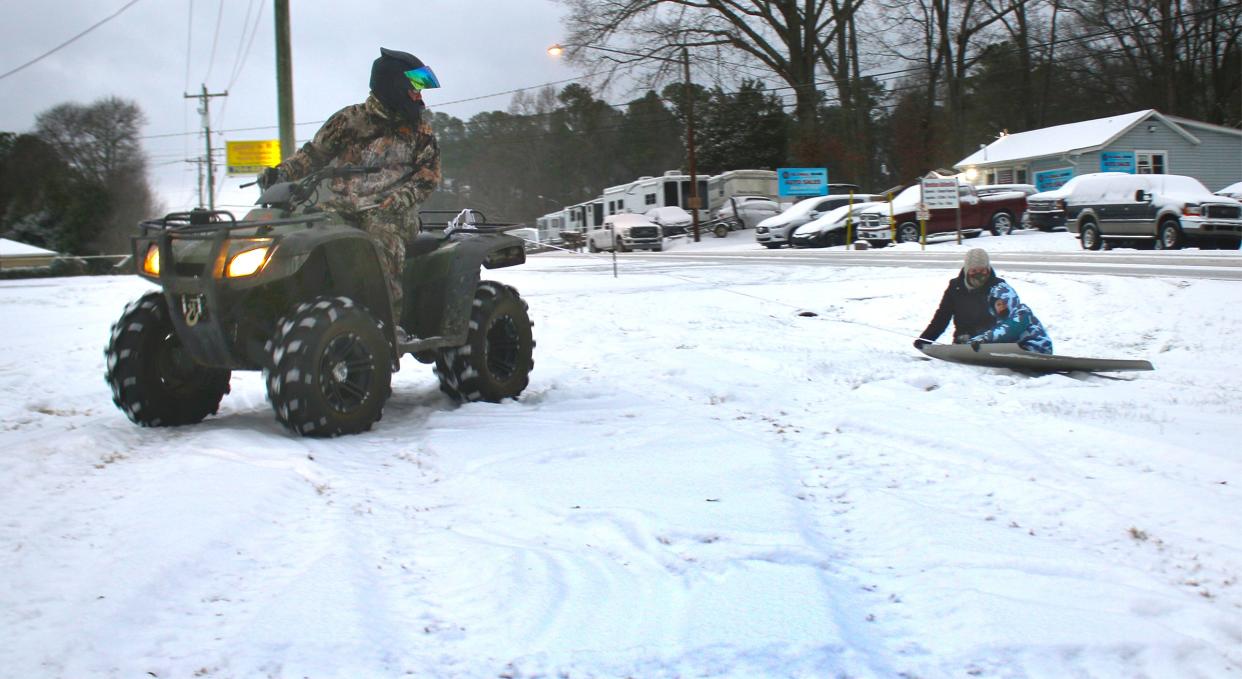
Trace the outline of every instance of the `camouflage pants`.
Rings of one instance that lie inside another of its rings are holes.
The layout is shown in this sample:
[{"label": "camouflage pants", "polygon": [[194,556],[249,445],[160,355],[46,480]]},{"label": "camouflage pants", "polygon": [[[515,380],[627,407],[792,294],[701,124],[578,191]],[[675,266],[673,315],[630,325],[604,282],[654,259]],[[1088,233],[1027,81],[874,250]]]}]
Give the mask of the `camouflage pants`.
[{"label": "camouflage pants", "polygon": [[381,245],[381,265],[390,294],[394,323],[400,325],[403,295],[402,277],[405,255],[405,243],[419,232],[419,223],[414,210],[384,210],[377,208],[359,214],[348,222],[374,236]]}]

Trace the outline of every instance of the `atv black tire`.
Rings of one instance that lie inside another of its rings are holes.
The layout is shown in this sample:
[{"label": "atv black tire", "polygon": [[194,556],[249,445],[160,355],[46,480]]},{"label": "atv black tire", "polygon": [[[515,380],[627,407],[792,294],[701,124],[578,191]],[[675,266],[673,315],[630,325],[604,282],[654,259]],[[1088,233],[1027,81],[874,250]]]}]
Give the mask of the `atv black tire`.
[{"label": "atv black tire", "polygon": [[265,345],[269,360],[263,371],[268,396],[278,420],[290,430],[303,436],[328,437],[367,431],[381,418],[384,405],[391,393],[392,349],[380,324],[368,310],[346,297],[321,297],[299,305],[278,322],[274,337]]},{"label": "atv black tire", "polygon": [[112,390],[114,403],[136,424],[147,427],[174,426],[194,424],[217,412],[220,401],[229,390],[230,370],[199,365],[183,349],[174,327],[164,295],[159,292],[150,292],[130,304],[112,328],[111,338],[105,351],[107,368],[105,377]]},{"label": "atv black tire", "polygon": [[533,349],[535,344],[526,304],[514,288],[492,281],[481,281],[476,290],[469,325],[469,333],[466,345],[439,350],[435,370],[442,391],[458,402],[488,401],[495,402],[518,396],[528,385],[530,372],[533,367]]}]

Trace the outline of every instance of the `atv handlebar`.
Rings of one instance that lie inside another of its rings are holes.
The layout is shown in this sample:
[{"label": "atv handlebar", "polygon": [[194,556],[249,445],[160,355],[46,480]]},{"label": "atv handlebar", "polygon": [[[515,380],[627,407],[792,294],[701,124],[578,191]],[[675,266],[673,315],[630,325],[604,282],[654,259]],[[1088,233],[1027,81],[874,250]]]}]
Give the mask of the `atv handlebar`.
[{"label": "atv handlebar", "polygon": [[[332,178],[377,172],[385,168],[372,166],[349,166],[339,167],[327,166],[311,172],[300,179],[275,183],[263,189],[257,203],[270,206],[281,206],[291,210],[298,205],[312,206],[316,203],[315,196],[321,182]],[[243,186],[248,186],[259,183],[257,180]]]}]

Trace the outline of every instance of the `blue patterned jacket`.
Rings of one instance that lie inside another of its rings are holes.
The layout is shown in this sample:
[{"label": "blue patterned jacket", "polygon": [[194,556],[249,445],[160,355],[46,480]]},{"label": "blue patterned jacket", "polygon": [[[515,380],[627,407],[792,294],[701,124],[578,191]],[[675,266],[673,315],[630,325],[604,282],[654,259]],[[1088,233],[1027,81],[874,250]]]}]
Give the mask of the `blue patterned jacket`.
[{"label": "blue patterned jacket", "polygon": [[971,338],[971,342],[976,341],[984,343],[1001,343],[1016,342],[1024,349],[1043,354],[1053,354],[1052,342],[1045,329],[1027,305],[1023,304],[1015,291],[1004,279],[996,278],[988,294],[988,308],[995,322],[994,326]]}]

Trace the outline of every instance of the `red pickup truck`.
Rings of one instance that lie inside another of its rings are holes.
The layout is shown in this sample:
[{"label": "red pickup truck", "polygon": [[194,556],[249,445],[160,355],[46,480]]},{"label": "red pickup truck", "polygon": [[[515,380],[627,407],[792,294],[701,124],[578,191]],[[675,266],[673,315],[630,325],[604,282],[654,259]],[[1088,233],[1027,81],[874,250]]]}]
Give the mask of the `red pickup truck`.
[{"label": "red pickup truck", "polygon": [[[958,190],[961,219],[960,223],[963,235],[967,237],[976,237],[986,230],[995,235],[1005,235],[1012,231],[1018,223],[1027,206],[1026,200],[1027,192],[1018,189],[980,193],[970,184],[959,184]],[[858,237],[877,247],[891,242],[919,242],[920,226],[916,214],[921,195],[920,185],[916,184],[899,193],[890,204],[884,203],[864,210],[858,214]],[[933,209],[926,224],[926,234],[955,233],[958,227],[957,209]]]}]

